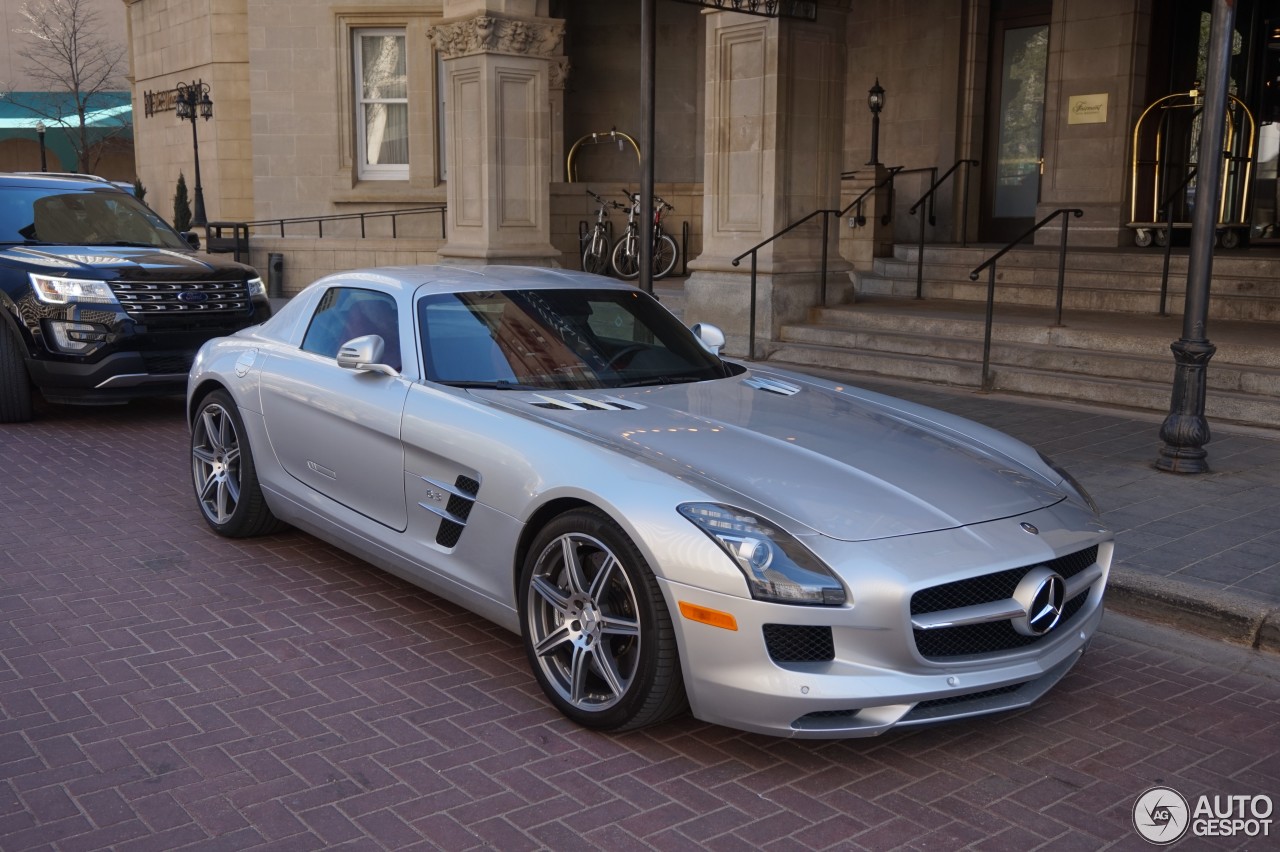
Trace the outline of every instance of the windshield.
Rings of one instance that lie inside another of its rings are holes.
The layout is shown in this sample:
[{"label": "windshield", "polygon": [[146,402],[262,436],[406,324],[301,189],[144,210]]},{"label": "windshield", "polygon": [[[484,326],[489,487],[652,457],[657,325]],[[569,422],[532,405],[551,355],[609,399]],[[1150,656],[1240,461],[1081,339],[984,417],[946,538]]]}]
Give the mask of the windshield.
[{"label": "windshield", "polygon": [[132,245],[190,251],[189,245],[156,214],[129,194],[113,189],[94,187],[71,190],[54,190],[32,187],[2,187],[0,191],[0,243],[84,245]]},{"label": "windshield", "polygon": [[422,335],[425,374],[430,381],[472,387],[559,389],[611,388],[708,380],[733,374],[734,369],[704,349],[690,331],[646,294],[638,290],[539,290],[468,292],[425,296],[418,302],[418,320]]}]

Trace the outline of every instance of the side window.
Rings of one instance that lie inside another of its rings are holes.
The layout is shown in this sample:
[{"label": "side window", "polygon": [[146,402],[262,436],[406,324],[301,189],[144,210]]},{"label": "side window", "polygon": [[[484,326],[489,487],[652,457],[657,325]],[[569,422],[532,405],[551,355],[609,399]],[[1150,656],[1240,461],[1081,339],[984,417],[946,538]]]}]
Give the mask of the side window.
[{"label": "side window", "polygon": [[374,334],[381,336],[385,344],[383,362],[399,371],[401,366],[398,314],[395,299],[387,294],[356,288],[335,287],[326,292],[318,304],[302,344],[302,350],[335,359],[340,346],[353,338]]}]

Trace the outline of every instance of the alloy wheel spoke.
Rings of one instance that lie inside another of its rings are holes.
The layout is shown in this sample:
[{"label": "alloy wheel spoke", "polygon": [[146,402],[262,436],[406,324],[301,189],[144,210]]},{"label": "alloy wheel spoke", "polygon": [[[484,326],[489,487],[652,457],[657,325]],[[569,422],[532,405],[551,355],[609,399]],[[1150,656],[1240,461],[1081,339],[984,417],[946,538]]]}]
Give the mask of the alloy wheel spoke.
[{"label": "alloy wheel spoke", "polygon": [[572,636],[566,624],[562,624],[535,645],[535,653],[539,656],[548,656],[556,652],[562,646],[572,641]]},{"label": "alloy wheel spoke", "polygon": [[572,536],[563,536],[561,541],[565,572],[571,595],[585,594],[588,586],[578,555],[576,544]]},{"label": "alloy wheel spoke", "polygon": [[605,615],[600,622],[600,629],[603,634],[618,636],[640,636],[639,620],[610,615]]},{"label": "alloy wheel spoke", "polygon": [[563,616],[568,617],[570,613],[570,605],[568,596],[564,594],[562,590],[544,576],[540,575],[533,578],[532,589],[548,604]]},{"label": "alloy wheel spoke", "polygon": [[581,705],[587,695],[586,685],[591,666],[591,653],[584,647],[575,644],[573,648],[573,655],[570,670],[570,693],[572,704]]},{"label": "alloy wheel spoke", "polygon": [[594,663],[594,668],[607,684],[611,693],[611,697],[620,697],[626,690],[616,660],[613,655],[605,650],[605,646],[597,644],[592,649],[591,657]]},{"label": "alloy wheel spoke", "polygon": [[591,599],[598,602],[602,600],[607,585],[614,570],[619,565],[618,561],[612,554],[606,553],[604,561],[596,575],[591,582],[587,595]]},{"label": "alloy wheel spoke", "polygon": [[211,452],[216,453],[221,449],[220,434],[220,425],[217,421],[215,414],[210,408],[206,408],[201,413],[204,434]]}]

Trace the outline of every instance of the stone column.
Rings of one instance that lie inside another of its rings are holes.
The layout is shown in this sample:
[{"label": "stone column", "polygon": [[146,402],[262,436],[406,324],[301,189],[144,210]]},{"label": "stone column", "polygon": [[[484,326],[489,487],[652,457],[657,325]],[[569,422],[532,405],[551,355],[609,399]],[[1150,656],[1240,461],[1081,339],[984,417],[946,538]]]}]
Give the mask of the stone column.
[{"label": "stone column", "polygon": [[[750,257],[735,268],[730,260],[790,224],[819,209],[838,209],[843,122],[842,89],[845,65],[844,12],[824,6],[823,25],[718,12],[707,14],[706,109],[703,253],[690,266],[685,317],[720,324],[727,335],[729,352],[746,353],[750,310]],[[758,285],[756,325],[757,355],[762,355],[782,324],[799,319],[820,300],[822,216],[760,250],[757,261]],[[839,252],[839,220],[831,216],[828,255],[828,301],[838,299],[849,286],[848,265]]]},{"label": "stone column", "polygon": [[[448,215],[447,242],[438,252],[441,262],[553,265],[560,254],[550,243],[550,199],[552,126],[549,87],[552,65],[562,58],[563,21],[528,15],[543,5],[511,0],[457,0],[445,5],[446,20],[432,29],[432,41],[443,57],[447,109]],[[450,12],[466,15],[449,20]]]}]

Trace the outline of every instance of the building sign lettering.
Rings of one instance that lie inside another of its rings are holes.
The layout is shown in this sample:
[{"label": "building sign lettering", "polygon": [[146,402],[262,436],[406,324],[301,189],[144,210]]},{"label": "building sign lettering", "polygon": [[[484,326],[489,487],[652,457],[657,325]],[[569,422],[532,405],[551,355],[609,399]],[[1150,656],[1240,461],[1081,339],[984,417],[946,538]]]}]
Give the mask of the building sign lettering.
[{"label": "building sign lettering", "polygon": [[1069,96],[1068,101],[1068,124],[1101,124],[1107,122],[1108,100],[1110,96],[1106,93]]}]

